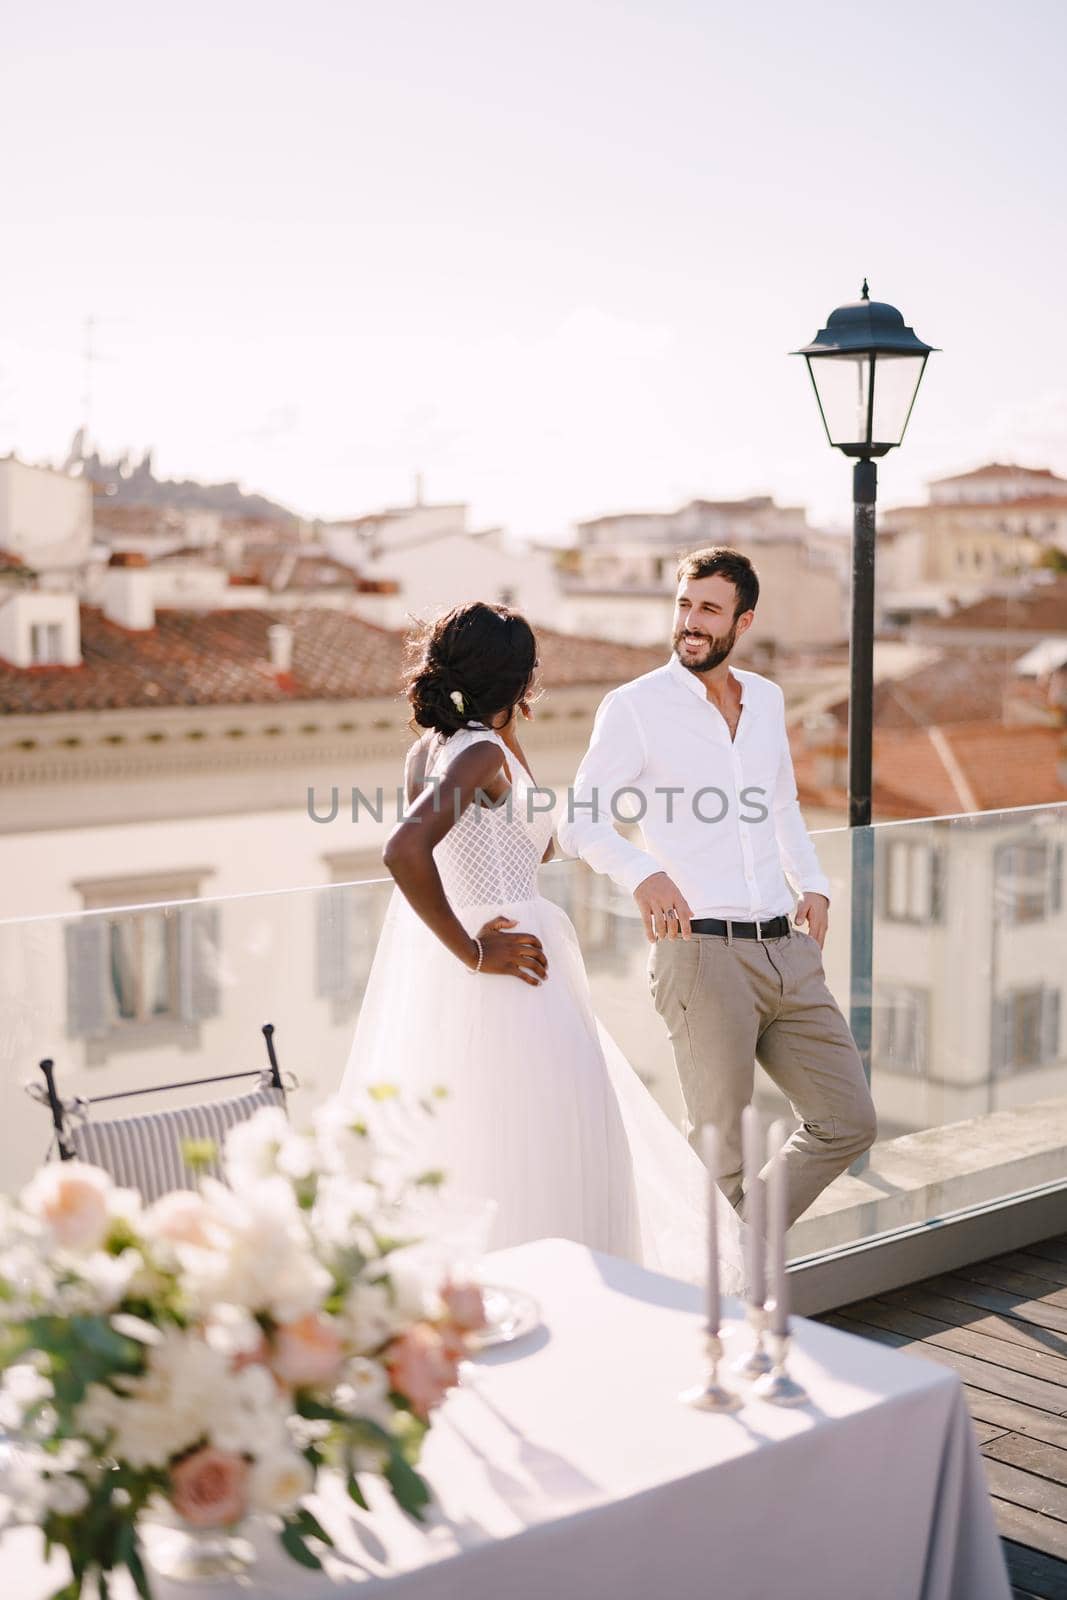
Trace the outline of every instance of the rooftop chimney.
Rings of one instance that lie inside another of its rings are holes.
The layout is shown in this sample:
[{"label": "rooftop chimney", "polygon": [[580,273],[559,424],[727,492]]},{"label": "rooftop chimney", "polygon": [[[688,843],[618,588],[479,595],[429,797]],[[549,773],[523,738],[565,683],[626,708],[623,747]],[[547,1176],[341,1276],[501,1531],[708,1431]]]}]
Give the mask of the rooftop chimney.
[{"label": "rooftop chimney", "polygon": [[291,672],[293,639],[292,628],[286,623],[277,623],[269,626],[267,632],[270,662],[275,675],[286,675]]},{"label": "rooftop chimney", "polygon": [[150,568],[137,560],[138,552],[124,552],[118,562],[113,556],[103,574],[102,601],[104,616],[126,629],[149,632],[155,625],[154,579]]}]

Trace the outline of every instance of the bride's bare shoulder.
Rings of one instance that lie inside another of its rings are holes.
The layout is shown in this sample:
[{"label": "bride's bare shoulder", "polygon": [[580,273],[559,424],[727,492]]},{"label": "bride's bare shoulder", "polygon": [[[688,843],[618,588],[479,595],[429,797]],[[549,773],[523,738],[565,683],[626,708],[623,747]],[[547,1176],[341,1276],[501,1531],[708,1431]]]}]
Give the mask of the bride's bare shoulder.
[{"label": "bride's bare shoulder", "polygon": [[[438,776],[442,775],[450,763],[450,749],[457,758],[474,744],[479,745],[479,757],[483,764],[488,760],[488,768],[493,773],[502,764],[503,753],[498,742],[482,729],[471,728],[444,740],[435,730],[429,730],[416,739],[409,748],[405,764],[405,791],[410,804],[424,785],[425,776],[431,761],[435,762]],[[482,738],[469,738],[462,735],[482,734]],[[441,759],[437,759],[438,748],[443,752]]]},{"label": "bride's bare shoulder", "polygon": [[432,729],[423,733],[409,746],[405,760],[404,777],[405,792],[409,803],[413,800],[422,783],[431,753],[431,747],[436,735]]}]

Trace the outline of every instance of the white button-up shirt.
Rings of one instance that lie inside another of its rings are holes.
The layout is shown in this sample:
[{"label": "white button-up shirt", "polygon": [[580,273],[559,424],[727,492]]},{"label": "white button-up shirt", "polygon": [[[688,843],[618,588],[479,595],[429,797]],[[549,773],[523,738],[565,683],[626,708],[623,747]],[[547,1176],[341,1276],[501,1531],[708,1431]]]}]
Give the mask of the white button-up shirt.
[{"label": "white button-up shirt", "polygon": [[[724,716],[707,697],[703,682],[673,655],[666,664],[610,692],[599,705],[590,744],[566,801],[560,803],[557,836],[564,853],[581,857],[630,893],[653,872],[666,871],[681,890],[694,915],[761,921],[795,910],[795,896],[811,891],[830,897],[830,882],[822,871],[800,811],[784,715],[784,695],[777,684],[755,672],[728,667],[743,696],[734,740]],[[639,819],[645,849],[619,835],[613,821],[627,819]]]}]

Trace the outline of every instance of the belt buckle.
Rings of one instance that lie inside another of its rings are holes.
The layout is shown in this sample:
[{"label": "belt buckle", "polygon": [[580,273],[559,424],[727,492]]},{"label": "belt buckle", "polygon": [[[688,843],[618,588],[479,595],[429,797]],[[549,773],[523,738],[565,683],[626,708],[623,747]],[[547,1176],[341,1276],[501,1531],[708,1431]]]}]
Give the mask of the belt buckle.
[{"label": "belt buckle", "polygon": [[728,916],[725,920],[726,922],[726,933],[728,946],[732,946],[733,939],[732,920]]},{"label": "belt buckle", "polygon": [[761,931],[761,923],[760,919],[754,919],[754,923],[756,931],[755,936],[757,941],[764,942],[764,937]]}]

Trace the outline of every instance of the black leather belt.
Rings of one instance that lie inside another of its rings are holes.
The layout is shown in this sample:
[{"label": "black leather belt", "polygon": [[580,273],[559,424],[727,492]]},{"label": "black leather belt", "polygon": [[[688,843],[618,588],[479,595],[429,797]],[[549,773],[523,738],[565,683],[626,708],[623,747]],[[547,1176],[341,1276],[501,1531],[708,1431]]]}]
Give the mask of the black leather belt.
[{"label": "black leather belt", "polygon": [[691,920],[691,931],[695,933],[728,936],[750,939],[764,939],[780,937],[790,933],[791,925],[788,915],[782,914],[763,922],[728,920],[711,917],[696,918]]}]

